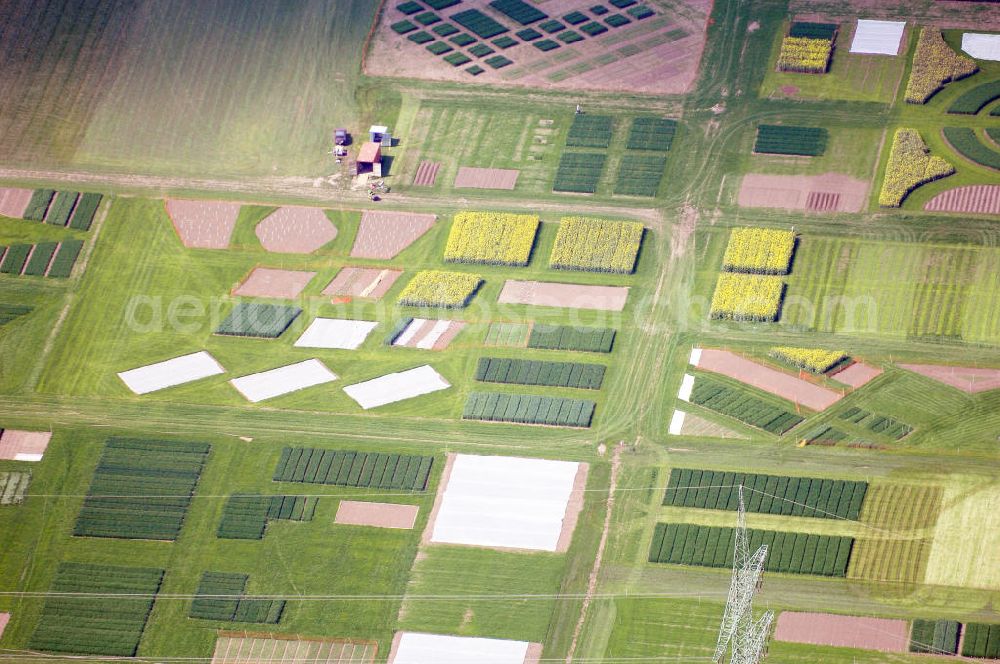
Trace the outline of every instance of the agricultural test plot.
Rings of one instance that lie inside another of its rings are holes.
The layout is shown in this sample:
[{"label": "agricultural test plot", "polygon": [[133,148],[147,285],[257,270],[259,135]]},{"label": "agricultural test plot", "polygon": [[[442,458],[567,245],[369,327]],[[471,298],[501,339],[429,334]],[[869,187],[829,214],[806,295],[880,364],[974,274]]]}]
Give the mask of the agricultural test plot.
[{"label": "agricultural test plot", "polygon": [[747,436],[722,425],[716,423],[694,414],[680,409],[675,409],[671,418],[668,429],[669,435],[677,435],[699,437],[739,439],[746,440]]},{"label": "agricultural test plot", "polygon": [[859,19],[850,48],[851,53],[897,56],[906,25],[905,21],[868,20]]},{"label": "agricultural test plot", "polygon": [[265,624],[278,624],[286,606],[285,600],[275,599],[255,599],[244,596],[249,578],[247,574],[206,571],[202,576],[190,609],[189,617],[204,620]]},{"label": "agricultural test plot", "polygon": [[511,190],[515,189],[520,171],[515,169],[480,168],[463,166],[459,168],[452,187],[460,188]]},{"label": "agricultural test plot", "polygon": [[638,222],[621,222],[583,217],[563,217],[560,222],[548,266],[554,269],[629,274],[634,271],[639,251],[645,232],[643,225]]},{"label": "agricultural test plot", "polygon": [[729,377],[795,403],[800,404],[817,411],[822,411],[839,401],[844,396],[835,391],[815,384],[811,382],[747,359],[729,351],[693,348],[689,362],[697,368]]},{"label": "agricultural test plot", "polygon": [[357,258],[392,259],[423,236],[435,223],[437,215],[402,212],[389,212],[366,210],[362,214],[360,225],[350,255]]},{"label": "agricultural test plot", "polygon": [[535,215],[504,213],[462,211],[454,216],[444,253],[444,262],[473,263],[524,267],[529,262],[539,225],[539,217]]},{"label": "agricultural test plot", "polygon": [[588,464],[538,459],[457,454],[449,457],[424,539],[428,543],[451,544],[504,549],[567,552],[581,508],[588,471]]},{"label": "agricultural test plot", "polygon": [[296,307],[255,302],[238,302],[215,331],[216,335],[266,339],[275,339],[281,336],[302,312],[301,308]]},{"label": "agricultural test plot", "polygon": [[345,387],[344,392],[366,410],[450,388],[451,384],[429,365],[423,365],[412,369],[388,374],[366,381]]},{"label": "agricultural test plot", "polygon": [[26,471],[0,471],[0,506],[9,505],[19,505],[23,503],[31,480],[31,473]]},{"label": "agricultural test plot", "polygon": [[0,637],[2,637],[6,627],[10,619],[11,614],[8,612],[0,612]]},{"label": "agricultural test plot", "polygon": [[269,522],[276,520],[283,520],[297,522],[307,522],[313,519],[320,498],[301,496],[238,494],[233,494],[226,501],[216,535],[221,539],[263,540]]},{"label": "agricultural test plot", "polygon": [[321,318],[316,318],[296,341],[294,347],[351,350],[359,348],[365,341],[370,333],[378,326],[378,322],[357,320]]},{"label": "agricultural test plot", "polygon": [[969,482],[947,484],[942,500],[942,506],[933,535],[924,583],[992,590],[1000,590],[1000,565],[996,564],[996,552],[1000,546],[1000,512],[995,508],[1000,502],[1000,489],[995,482]]},{"label": "agricultural test plot", "polygon": [[365,62],[368,75],[416,78],[428,80],[570,90],[599,90],[656,94],[679,94],[689,91],[695,80],[705,43],[705,30],[711,4],[700,0],[685,0],[667,8],[639,3],[628,3],[618,7],[593,6],[579,0],[549,0],[544,7],[532,8],[535,15],[531,20],[502,4],[485,0],[466,0],[461,6],[416,14],[402,11],[411,7],[405,3],[389,3],[380,21]]},{"label": "agricultural test plot", "polygon": [[334,639],[306,637],[278,634],[249,634],[245,631],[235,632],[221,631],[215,643],[211,664],[304,664],[374,664],[378,648],[375,642],[347,639]]},{"label": "agricultural test plot", "polygon": [[782,611],[777,618],[774,637],[777,641],[854,648],[884,652],[904,653],[908,651],[910,639],[910,626],[907,620],[860,617],[820,613]]},{"label": "agricultural test plot", "polygon": [[228,248],[240,209],[240,204],[217,201],[203,201],[168,199],[165,203],[167,213],[183,245],[189,248],[223,249]]},{"label": "agricultural test plot", "polygon": [[952,212],[995,215],[1000,214],[1000,185],[970,185],[951,189],[936,195],[925,204],[924,210],[935,212]]},{"label": "agricultural test plot", "polygon": [[402,270],[374,268],[343,267],[322,292],[325,295],[380,299],[389,291],[394,283],[403,274]]},{"label": "agricultural test plot", "polygon": [[434,458],[429,456],[408,455],[285,447],[282,452],[273,475],[274,482],[295,482],[413,492],[422,492],[427,489]]},{"label": "agricultural test plot", "polygon": [[472,637],[450,636],[408,632],[398,632],[395,636],[387,664],[468,664],[475,661],[484,664],[536,664],[541,654],[541,644],[533,644],[529,642]]},{"label": "agricultural test plot", "polygon": [[336,524],[410,530],[414,527],[420,506],[414,505],[360,501],[341,500],[338,509],[335,519]]},{"label": "agricultural test plot", "polygon": [[5,429],[0,432],[0,460],[28,461],[33,462],[41,461],[51,439],[53,432],[40,432]]},{"label": "agricultural test plot", "polygon": [[1000,369],[981,368],[941,365],[916,364],[900,363],[901,368],[911,371],[958,389],[969,394],[974,394],[1000,388]]},{"label": "agricultural test plot", "polygon": [[743,176],[736,202],[742,207],[761,208],[771,208],[818,213],[841,212],[862,212],[867,204],[870,182],[837,173],[828,173],[814,176],[800,175],[774,175],[755,173],[749,173]]},{"label": "agricultural test plot", "polygon": [[255,232],[265,250],[278,253],[290,253],[307,254],[316,251],[336,238],[338,234],[338,230],[326,215],[322,209],[306,207],[281,207],[257,224]]},{"label": "agricultural test plot", "polygon": [[629,287],[611,286],[578,285],[549,282],[506,280],[498,298],[500,304],[518,304],[553,307],[614,311],[623,311],[629,292]]},{"label": "agricultural test plot", "polygon": [[859,361],[854,361],[844,368],[833,373],[829,376],[834,380],[849,386],[855,389],[859,389],[882,374],[884,370]]},{"label": "agricultural test plot", "polygon": [[316,274],[316,272],[287,270],[271,268],[255,267],[251,272],[232,292],[233,296],[259,297],[281,299],[294,299],[298,297]]},{"label": "agricultural test plot", "polygon": [[230,381],[234,388],[250,401],[254,403],[337,380],[338,377],[316,358],[305,361],[237,378]]},{"label": "agricultural test plot", "polygon": [[409,320],[397,335],[389,341],[392,346],[414,348],[425,350],[445,350],[462,329],[467,325],[461,321],[414,318]]},{"label": "agricultural test plot", "polygon": [[225,373],[225,369],[205,350],[159,362],[116,374],[134,394],[142,395]]},{"label": "agricultural test plot", "polygon": [[25,212],[32,198],[33,190],[28,189],[10,188],[0,188],[0,216],[4,216],[19,219],[23,218]]}]

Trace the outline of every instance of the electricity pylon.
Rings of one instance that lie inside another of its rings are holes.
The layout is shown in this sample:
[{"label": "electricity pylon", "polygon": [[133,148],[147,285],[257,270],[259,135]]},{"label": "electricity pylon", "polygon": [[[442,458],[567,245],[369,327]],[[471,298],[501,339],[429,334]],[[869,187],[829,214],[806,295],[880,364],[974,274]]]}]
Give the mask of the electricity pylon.
[{"label": "electricity pylon", "polygon": [[768,545],[762,545],[754,554],[750,555],[743,495],[743,485],[739,489],[739,501],[731,585],[713,659],[715,664],[727,661],[731,664],[757,664],[763,657],[774,612],[768,611],[755,622],[752,613],[754,595],[760,586],[764,564],[768,553]]}]

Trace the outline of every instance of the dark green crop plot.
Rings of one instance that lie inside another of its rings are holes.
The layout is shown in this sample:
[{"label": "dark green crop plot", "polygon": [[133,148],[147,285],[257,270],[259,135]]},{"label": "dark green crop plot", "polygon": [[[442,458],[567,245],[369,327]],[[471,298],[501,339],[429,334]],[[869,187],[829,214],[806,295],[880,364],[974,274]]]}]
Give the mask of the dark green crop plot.
[{"label": "dark green crop plot", "polygon": [[533,46],[544,52],[547,52],[555,49],[560,48],[560,44],[553,40],[549,39],[545,39],[533,43]]},{"label": "dark green crop plot", "polygon": [[519,43],[514,39],[509,36],[503,36],[493,40],[492,43],[499,48],[503,49],[507,49],[517,45]]},{"label": "dark green crop plot", "polygon": [[468,67],[465,71],[473,76],[477,76],[481,74],[485,71],[481,66],[477,65],[472,65],[474,66]]},{"label": "dark green crop plot", "polygon": [[[750,551],[754,552],[762,545],[767,545],[769,549],[764,569],[769,572],[807,574],[834,577],[845,577],[850,556],[854,543],[854,538],[799,533],[748,529]],[[734,546],[734,528],[659,523],[656,527],[648,558],[650,562],[709,567],[728,567],[732,565]]]},{"label": "dark green crop plot", "polygon": [[83,240],[72,239],[61,241],[58,251],[49,268],[47,276],[51,278],[68,278],[71,274],[76,261],[83,247]]},{"label": "dark green crop plot", "polygon": [[592,37],[594,37],[608,31],[608,28],[595,21],[580,26],[579,29]]},{"label": "dark green crop plot", "polygon": [[632,21],[621,14],[614,14],[604,19],[604,22],[608,25],[612,27],[621,27],[630,24]]},{"label": "dark green crop plot", "polygon": [[522,40],[528,42],[533,41],[542,37],[542,33],[539,32],[531,28],[527,28],[517,32],[516,36]]},{"label": "dark green crop plot", "polygon": [[912,624],[908,651],[916,653],[925,653],[939,655],[949,654],[954,655],[958,653],[960,623],[955,621],[945,620],[931,620],[915,619]]},{"label": "dark green crop plot", "polygon": [[189,617],[199,619],[232,622],[245,622],[263,624],[278,624],[285,608],[285,600],[259,599],[250,599],[243,597],[249,577],[245,574],[216,572],[208,571],[203,574],[191,606]]},{"label": "dark green crop plot", "polygon": [[628,149],[659,151],[670,151],[677,129],[677,121],[672,119],[653,117],[635,117],[632,123],[626,145]]},{"label": "dark green crop plot", "polygon": [[507,66],[513,63],[511,60],[501,55],[498,55],[488,58],[484,61],[487,65],[494,69],[499,69]]},{"label": "dark green crop plot", "polygon": [[585,193],[594,193],[601,176],[606,158],[605,153],[582,153],[564,152],[561,157],[553,185],[553,191],[559,191]]},{"label": "dark green crop plot", "polygon": [[217,537],[227,539],[262,539],[268,523],[273,520],[312,521],[318,502],[318,498],[302,496],[266,496],[251,494],[236,494],[228,498],[223,510],[223,515],[218,528]]},{"label": "dark green crop plot", "polygon": [[476,39],[467,34],[463,33],[450,38],[449,41],[457,45],[462,47],[467,46],[471,44],[476,43]]},{"label": "dark green crop plot", "polygon": [[968,623],[964,625],[964,635],[961,653],[962,657],[972,657],[992,659],[1000,658],[1000,624]]},{"label": "dark green crop plot", "polygon": [[69,223],[70,228],[84,231],[89,230],[96,212],[102,199],[102,195],[98,193],[83,193],[78,201]]},{"label": "dark green crop plot", "polygon": [[409,20],[404,20],[395,23],[390,26],[392,30],[401,35],[417,30],[418,26]]},{"label": "dark green crop plot", "polygon": [[425,31],[421,31],[412,34],[407,37],[410,40],[418,44],[423,44],[434,41],[434,37],[429,33]]},{"label": "dark green crop plot", "polygon": [[31,198],[23,214],[23,218],[27,220],[39,221],[43,221],[54,196],[56,191],[49,189],[35,189]]},{"label": "dark green crop plot", "polygon": [[578,42],[584,40],[584,37],[577,33],[571,30],[567,30],[562,32],[557,35],[557,39],[565,43],[569,44]]},{"label": "dark green crop plot", "polygon": [[424,0],[427,5],[433,9],[439,11],[443,9],[451,7],[460,3],[462,0]]},{"label": "dark green crop plot", "polygon": [[441,21],[441,18],[433,12],[424,12],[411,17],[416,21],[422,25],[429,26]]},{"label": "dark green crop plot", "polygon": [[627,13],[638,20],[642,20],[652,16],[656,13],[651,9],[644,5],[628,8]]},{"label": "dark green crop plot", "polygon": [[468,49],[468,52],[472,55],[479,58],[484,57],[491,54],[495,52],[495,50],[485,44],[480,43]]},{"label": "dark green crop plot", "polygon": [[452,20],[483,39],[491,38],[510,31],[509,29],[489,16],[478,10],[474,9],[467,9],[451,16]]},{"label": "dark green crop plot", "polygon": [[164,574],[163,569],[157,569],[63,562],[58,566],[50,591],[62,594],[46,597],[39,621],[28,643],[29,649],[53,652],[126,657],[135,656]]},{"label": "dark green crop plot", "polygon": [[542,361],[518,359],[484,357],[479,360],[475,377],[477,381],[497,383],[599,390],[602,385],[606,368],[604,365],[579,363]]},{"label": "dark green crop plot", "polygon": [[441,37],[446,37],[455,34],[460,31],[452,25],[447,23],[443,23],[432,28],[432,32],[436,34]]},{"label": "dark green crop plot", "polygon": [[23,274],[34,276],[43,276],[58,246],[58,242],[44,242],[36,245],[24,269]]},{"label": "dark green crop plot", "polygon": [[34,309],[30,306],[24,305],[0,304],[0,326],[7,324],[20,317],[29,314]]},{"label": "dark green crop plot", "polygon": [[745,390],[734,387],[699,374],[691,395],[691,402],[750,425],[777,435],[782,435],[803,421],[802,417],[777,406],[772,405]]},{"label": "dark green crop plot", "polygon": [[566,29],[565,25],[559,21],[554,19],[551,19],[538,25],[538,28],[550,34],[556,33]]},{"label": "dark green crop plot", "polygon": [[960,127],[944,127],[943,132],[945,138],[954,150],[970,161],[985,167],[1000,170],[1000,152],[988,146],[981,141],[972,128]]},{"label": "dark green crop plot", "polygon": [[492,0],[489,4],[491,7],[504,14],[515,21],[524,26],[546,19],[548,15],[542,12],[535,7],[521,0]]},{"label": "dark green crop plot", "polygon": [[966,92],[957,98],[948,109],[947,113],[958,114],[976,114],[993,101],[1000,98],[1000,78],[977,86]]},{"label": "dark green crop plot", "polygon": [[755,153],[780,154],[802,156],[819,156],[825,152],[828,138],[828,132],[825,128],[782,125],[760,125],[758,131],[754,149]]},{"label": "dark green crop plot", "polygon": [[215,332],[220,335],[262,338],[278,338],[301,313],[302,309],[295,307],[261,303],[244,303],[237,304]]},{"label": "dark green crop plot", "polygon": [[0,264],[0,273],[16,275],[21,274],[27,259],[32,249],[33,245],[27,244],[20,244],[8,247],[3,255],[3,260]]},{"label": "dark green crop plot", "polygon": [[744,502],[748,512],[792,516],[803,516],[819,518],[858,520],[868,487],[867,482],[704,470],[673,468],[671,472],[663,504],[673,506],[736,511],[738,507],[738,486],[744,486]]},{"label": "dark green crop plot", "polygon": [[638,0],[609,0],[610,4],[620,9],[624,9],[636,4]]},{"label": "dark green crop plot", "polygon": [[434,457],[347,451],[338,451],[287,447],[283,450],[273,477],[274,481],[297,482],[379,489],[387,489],[411,491],[426,491]]},{"label": "dark green crop plot", "polygon": [[45,219],[45,223],[58,226],[66,226],[79,196],[78,192],[58,191],[49,209]]},{"label": "dark green crop plot", "polygon": [[621,161],[614,189],[614,194],[648,197],[655,197],[659,188],[666,166],[666,156],[660,155],[626,155]]},{"label": "dark green crop plot", "polygon": [[459,52],[456,52],[444,57],[444,60],[453,66],[460,66],[471,62],[471,58]]},{"label": "dark green crop plot", "polygon": [[426,46],[426,49],[430,52],[436,55],[443,55],[452,52],[454,48],[443,42],[437,41]]},{"label": "dark green crop plot", "polygon": [[820,445],[834,445],[849,438],[848,434],[835,428],[829,426],[825,426],[817,430],[813,433],[809,435],[806,439],[809,444]]},{"label": "dark green crop plot", "polygon": [[583,114],[576,114],[567,134],[566,145],[570,147],[605,148],[609,146],[612,134],[613,121],[611,116]]},{"label": "dark green crop plot", "polygon": [[106,443],[73,531],[76,536],[161,540],[175,540],[180,531],[210,448],[208,444],[121,438],[111,438]]},{"label": "dark green crop plot", "polygon": [[463,412],[463,419],[487,421],[574,427],[590,427],[596,405],[593,401],[533,395],[471,392],[469,396]]},{"label": "dark green crop plot", "polygon": [[607,14],[609,12],[608,8],[602,5],[594,5],[589,8],[589,11],[595,15],[600,16]]},{"label": "dark green crop plot", "polygon": [[563,16],[563,20],[572,25],[578,25],[586,22],[590,19],[586,15],[579,11],[574,11]]},{"label": "dark green crop plot", "polygon": [[532,328],[527,344],[529,348],[573,351],[610,353],[613,347],[616,331],[610,328],[598,328],[536,324]]},{"label": "dark green crop plot", "polygon": [[883,415],[874,414],[866,421],[864,421],[866,428],[874,433],[881,434],[899,440],[910,434],[914,429],[912,427],[900,421]]},{"label": "dark green crop plot", "polygon": [[404,14],[409,15],[415,14],[423,11],[423,7],[418,3],[411,0],[395,6],[397,10]]},{"label": "dark green crop plot", "polygon": [[788,35],[791,37],[815,39],[833,40],[837,31],[839,26],[834,23],[802,22],[793,22],[790,27]]}]

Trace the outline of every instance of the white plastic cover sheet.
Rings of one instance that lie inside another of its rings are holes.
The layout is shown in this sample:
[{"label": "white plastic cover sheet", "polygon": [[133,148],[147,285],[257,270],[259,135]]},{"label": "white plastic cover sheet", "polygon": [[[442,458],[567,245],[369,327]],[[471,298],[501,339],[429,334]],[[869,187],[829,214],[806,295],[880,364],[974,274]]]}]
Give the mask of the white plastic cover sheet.
[{"label": "white plastic cover sheet", "polygon": [[469,637],[448,636],[403,632],[392,664],[523,664],[530,644],[528,642]]},{"label": "white plastic cover sheet", "polygon": [[310,387],[331,382],[337,379],[336,375],[317,359],[310,359],[305,361],[234,379],[229,382],[251,402],[257,402]]},{"label": "white plastic cover sheet", "polygon": [[1000,61],[1000,35],[996,34],[968,33],[964,33],[962,37],[962,50],[975,59],[994,61]]},{"label": "white plastic cover sheet", "polygon": [[859,19],[850,49],[850,53],[888,55],[894,56],[898,54],[899,48],[905,25],[905,21],[888,21]]},{"label": "white plastic cover sheet", "polygon": [[356,349],[362,345],[367,337],[378,324],[377,322],[345,319],[316,318],[293,345],[298,347],[351,350]]},{"label": "white plastic cover sheet", "polygon": [[449,388],[451,385],[428,364],[405,371],[389,374],[370,380],[345,387],[344,391],[364,409],[368,409]]},{"label": "white plastic cover sheet", "polygon": [[201,351],[119,373],[117,374],[130,390],[137,394],[144,394],[224,373],[225,369],[206,351]]},{"label": "white plastic cover sheet", "polygon": [[680,435],[682,431],[686,413],[680,410],[674,410],[668,432],[671,435]]}]

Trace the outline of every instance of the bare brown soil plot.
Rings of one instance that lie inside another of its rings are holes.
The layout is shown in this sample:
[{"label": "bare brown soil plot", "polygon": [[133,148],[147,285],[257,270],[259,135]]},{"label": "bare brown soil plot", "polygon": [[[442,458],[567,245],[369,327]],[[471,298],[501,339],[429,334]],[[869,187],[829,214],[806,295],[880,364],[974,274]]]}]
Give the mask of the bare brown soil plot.
[{"label": "bare brown soil plot", "polygon": [[686,411],[684,421],[681,428],[681,435],[689,436],[737,439],[746,439],[746,436],[726,427],[710,421],[692,413]]},{"label": "bare brown soil plot", "polygon": [[838,382],[845,384],[855,389],[860,388],[883,373],[883,369],[860,362],[854,362],[848,366],[834,373],[830,377]]},{"label": "bare brown soil plot", "polygon": [[414,177],[413,184],[419,186],[432,186],[435,184],[438,172],[442,163],[424,160],[420,162]]},{"label": "bare brown soil plot", "polygon": [[771,175],[750,173],[743,177],[737,201],[741,207],[770,208],[816,212],[861,212],[864,208],[868,197],[869,185],[866,181],[835,173],[812,176]]},{"label": "bare brown soil plot", "polygon": [[44,453],[52,436],[52,432],[33,432],[7,429],[0,434],[0,460],[38,460]]},{"label": "bare brown soil plot", "polygon": [[375,661],[378,646],[374,642],[350,640],[303,638],[295,635],[237,632],[223,632],[219,633],[212,659],[213,664],[369,664]]},{"label": "bare brown soil plot", "polygon": [[224,249],[229,246],[231,236],[235,227],[240,208],[240,204],[216,201],[168,200],[165,203],[168,215],[183,245],[190,248]]},{"label": "bare brown soil plot", "polygon": [[413,529],[419,510],[419,506],[398,504],[341,500],[335,519],[336,524],[367,526],[398,529]]},{"label": "bare brown soil plot", "polygon": [[336,238],[339,231],[320,208],[302,207],[281,207],[267,217],[256,226],[255,232],[262,245],[267,251],[283,253],[312,253]]},{"label": "bare brown soil plot", "polygon": [[467,188],[513,190],[517,182],[519,170],[513,169],[479,168],[469,167],[459,167],[454,183],[454,188]]},{"label": "bare brown soil plot", "polygon": [[[622,12],[631,22],[623,27],[611,28],[595,38],[571,28],[585,39],[574,44],[561,43],[560,47],[546,53],[524,41],[501,52],[514,63],[497,71],[487,66],[484,72],[475,77],[428,53],[424,47],[392,31],[391,25],[408,18],[391,3],[387,3],[367,55],[365,71],[373,75],[506,86],[548,88],[568,90],[602,90],[659,94],[680,94],[690,90],[697,76],[705,41],[705,31],[712,4],[710,0],[677,0],[668,11],[655,6],[657,15],[638,21]],[[460,9],[477,9],[491,16],[510,29],[511,36],[522,27],[489,6],[489,0],[465,0],[462,6],[438,13],[446,20]],[[587,10],[590,5],[580,0],[547,0],[540,9],[553,18],[559,18],[573,10]]]},{"label": "bare brown soil plot", "polygon": [[1000,185],[973,185],[950,189],[935,196],[925,204],[924,209],[928,211],[955,212],[996,215],[1000,213]]},{"label": "bare brown soil plot", "polygon": [[567,505],[562,527],[556,548],[556,552],[563,553],[568,551],[571,543],[573,534],[585,502],[585,494],[587,479],[589,471],[589,464],[581,463],[578,469]]},{"label": "bare brown soil plot", "polygon": [[293,299],[298,297],[317,272],[287,270],[270,268],[256,267],[238,287],[231,293],[236,296],[261,297]]},{"label": "bare brown soil plot", "polygon": [[32,196],[33,191],[29,189],[11,188],[0,188],[0,215],[18,219],[22,218]]},{"label": "bare brown soil plot", "polygon": [[721,374],[817,411],[824,410],[841,399],[842,394],[781,371],[774,369],[727,351],[711,349],[703,349],[695,366],[703,370]]},{"label": "bare brown soil plot", "polygon": [[1000,369],[979,368],[941,365],[911,364],[898,364],[902,368],[920,374],[970,394],[978,393],[994,389],[1000,388]]},{"label": "bare brown soil plot", "polygon": [[898,620],[817,613],[795,612],[786,611],[779,614],[774,638],[779,641],[857,648],[887,652],[906,652],[909,644],[909,623],[904,620]]},{"label": "bare brown soil plot", "polygon": [[0,637],[2,637],[6,626],[8,624],[10,617],[10,613],[3,612],[5,613],[0,613]]},{"label": "bare brown soil plot", "polygon": [[425,234],[435,223],[436,215],[400,212],[389,212],[366,210],[362,216],[359,229],[350,255],[354,257],[378,259],[391,259],[408,247]]},{"label": "bare brown soil plot", "polygon": [[324,295],[335,295],[379,299],[385,295],[402,273],[401,270],[374,268],[344,267],[337,274],[327,287],[322,291]]},{"label": "bare brown soil plot", "polygon": [[624,308],[629,292],[629,287],[594,286],[545,282],[507,280],[498,298],[498,302],[504,304],[521,304],[552,307],[620,311]]}]

